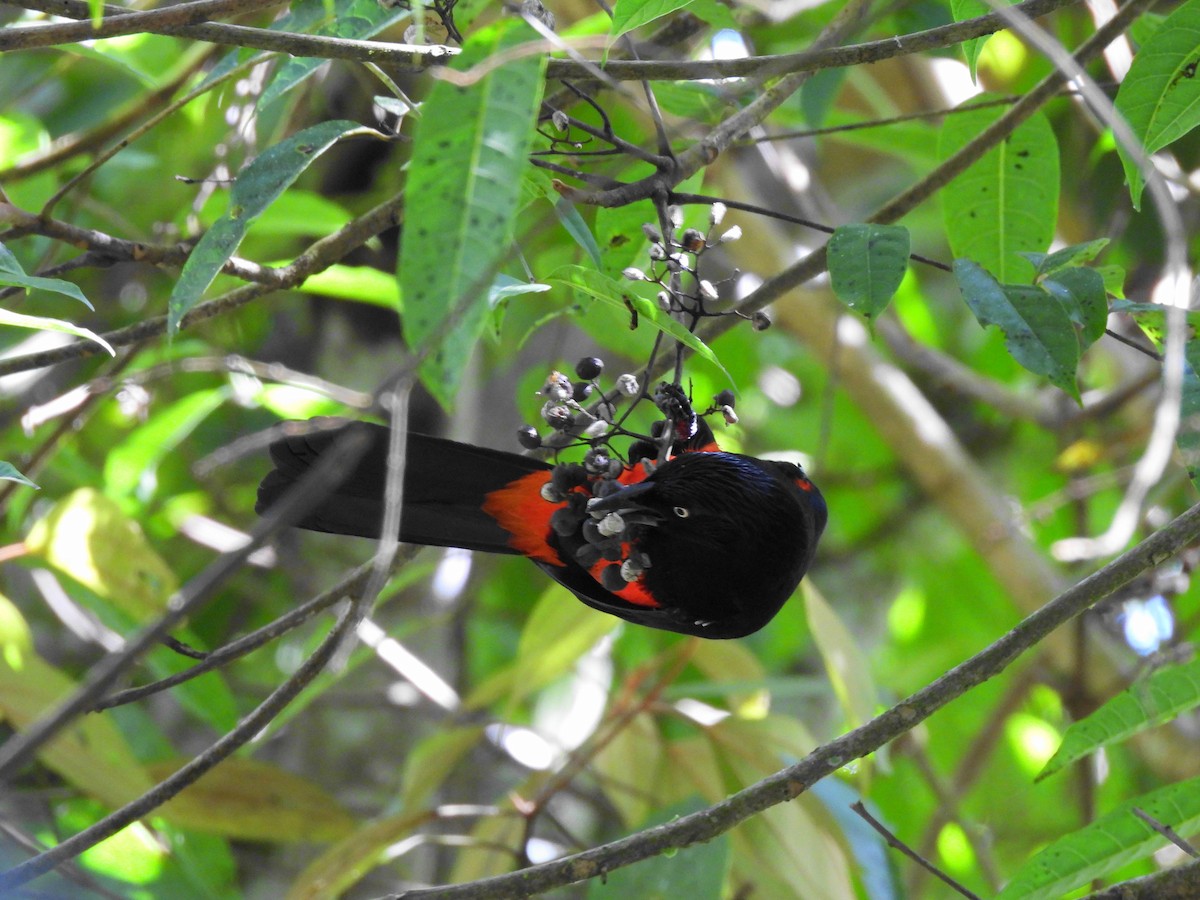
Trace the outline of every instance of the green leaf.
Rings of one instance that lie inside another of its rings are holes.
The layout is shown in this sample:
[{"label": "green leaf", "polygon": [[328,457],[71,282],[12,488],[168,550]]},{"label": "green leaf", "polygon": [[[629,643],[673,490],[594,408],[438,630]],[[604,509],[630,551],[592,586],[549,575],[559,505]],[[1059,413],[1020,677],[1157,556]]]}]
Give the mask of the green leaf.
[{"label": "green leaf", "polygon": [[[1190,0],[1172,13],[1153,33],[1137,54],[1117,93],[1115,104],[1148,154],[1154,153],[1182,137],[1200,124],[1200,83],[1195,77],[1200,58],[1200,0]],[[1138,210],[1145,182],[1132,157],[1118,144],[1133,207]]]},{"label": "green leaf", "polygon": [[403,786],[402,809],[414,812],[424,806],[441,787],[446,777],[478,743],[484,733],[484,726],[472,725],[450,728],[435,732],[424,738],[409,751],[404,761],[402,782]]},{"label": "green leaf", "polygon": [[312,126],[269,148],[242,170],[231,191],[229,209],[200,239],[185,264],[168,302],[168,333],[174,336],[184,315],[196,304],[224,265],[236,251],[251,223],[293,183],[313,161],[345,134],[361,128],[357,123],[335,119]]},{"label": "green leaf", "polygon": [[514,662],[478,685],[464,702],[464,708],[474,710],[495,702],[502,697],[514,702],[542,688],[571,669],[592,646],[619,625],[619,620],[594,610],[576,601],[564,587],[553,585],[545,591],[531,612],[522,632]]},{"label": "green leaf", "polygon": [[26,477],[10,463],[4,461],[0,461],[0,480],[7,480],[12,481],[32,487],[36,489],[40,489],[38,485]]},{"label": "green leaf", "polygon": [[1007,348],[1016,361],[1030,371],[1043,376],[1078,400],[1079,393],[1075,378],[1080,352],[1079,340],[1070,317],[1060,301],[1037,285],[1001,285],[987,272],[971,260],[959,259],[954,262],[954,272],[965,300],[982,326],[996,325],[1003,331]]},{"label": "green leaf", "polygon": [[1187,663],[1160,669],[1111,699],[1085,718],[1070,725],[1064,735],[1059,748],[1035,780],[1041,780],[1095,750],[1123,740],[1141,731],[1168,721],[1180,714],[1200,705],[1200,658]]},{"label": "green leaf", "polygon": [[573,203],[564,198],[560,198],[554,205],[555,213],[567,231],[580,247],[584,249],[598,268],[602,265],[600,248],[594,236]]},{"label": "green leaf", "polygon": [[1176,439],[1189,478],[1196,487],[1200,488],[1200,341],[1191,338],[1185,348],[1185,354],[1181,404],[1181,420]]},{"label": "green leaf", "polygon": [[[311,31],[315,34],[344,39],[363,39],[372,37],[386,28],[411,14],[408,9],[379,3],[375,0],[355,0],[351,3],[339,2],[333,20]],[[328,59],[299,57],[285,60],[275,73],[257,101],[257,107],[260,113],[268,109],[288,92],[313,75],[322,66],[328,63]]]},{"label": "green leaf", "polygon": [[[961,22],[991,12],[991,7],[980,0],[951,0],[950,9],[955,22]],[[964,40],[961,45],[972,82],[977,81],[977,62],[984,46],[991,35],[985,35],[980,37]]]},{"label": "green leaf", "polygon": [[[1154,344],[1158,350],[1162,351],[1164,347],[1167,308],[1158,303],[1138,302],[1120,299],[1111,303],[1111,311],[1125,314],[1131,317],[1139,327]],[[1186,322],[1188,341],[1192,340],[1200,331],[1200,310],[1187,310],[1186,315]]]},{"label": "green leaf", "polygon": [[1060,269],[1042,282],[1042,287],[1061,302],[1073,322],[1080,326],[1079,341],[1081,354],[1104,335],[1108,314],[1107,296],[1102,276],[1091,268],[1075,267]]},{"label": "green leaf", "polygon": [[732,383],[732,377],[711,349],[681,324],[662,311],[655,303],[636,294],[632,283],[622,283],[600,272],[575,265],[567,265],[552,272],[549,281],[581,292],[615,308],[636,311],[638,324],[645,322],[684,345],[720,369]]},{"label": "green leaf", "polygon": [[1094,268],[1101,275],[1107,293],[1118,298],[1124,299],[1124,284],[1126,276],[1126,270],[1120,265],[1110,264]]},{"label": "green leaf", "polygon": [[385,817],[360,828],[334,844],[314,859],[292,883],[284,900],[320,900],[342,896],[371,870],[389,860],[388,851],[401,841],[429,823],[429,813],[424,810],[416,813]]},{"label": "green leaf", "polygon": [[[402,236],[398,277],[405,304],[404,334],[412,350],[423,355],[420,377],[443,407],[452,406],[464,366],[480,334],[487,309],[487,290],[498,262],[508,253],[511,227],[515,216],[543,86],[544,53],[514,59],[466,88],[441,80],[434,85],[417,126],[406,191],[408,199]],[[452,66],[460,72],[536,37],[525,23],[511,21],[472,36]]]},{"label": "green leaf", "polygon": [[7,325],[37,330],[58,332],[78,336],[99,344],[111,355],[115,357],[115,350],[104,338],[88,329],[65,321],[46,317],[27,315],[0,308],[0,325]]},{"label": "green leaf", "polygon": [[[693,0],[618,0],[613,9],[609,41],[613,41],[622,35],[678,10],[694,6]],[[709,15],[700,15],[701,19],[709,20],[709,16],[721,16],[715,12],[716,3],[706,3],[703,10]],[[733,25],[733,21],[726,10],[725,21],[717,23],[721,26]]]},{"label": "green leaf", "polygon": [[837,228],[830,239],[827,253],[829,273],[835,296],[852,309],[870,320],[884,310],[899,287],[907,268],[910,245],[909,229],[899,225],[853,224]]},{"label": "green leaf", "polygon": [[[942,193],[944,226],[954,256],[973,259],[1003,282],[1017,281],[1028,273],[1027,264],[1019,255],[1022,251],[1044,251],[1050,244],[1056,224],[1059,183],[1059,157],[1056,139],[1046,117],[1040,112],[1018,127],[1009,138],[992,149],[961,174]],[[1004,113],[1004,107],[975,108],[945,118],[938,144],[939,157],[944,160],[957,152]],[[966,102],[968,106],[995,96],[986,94]]]},{"label": "green leaf", "polygon": [[95,309],[82,292],[77,285],[65,280],[28,275],[15,256],[0,242],[0,285],[20,287],[30,290],[43,290],[61,294],[78,300],[90,309]]},{"label": "green leaf", "polygon": [[1027,861],[997,896],[997,900],[1049,900],[1104,876],[1136,860],[1145,858],[1168,844],[1168,840],[1131,812],[1134,806],[1183,835],[1193,834],[1200,825],[1200,777],[1164,787],[1128,801],[1086,826],[1055,841]]},{"label": "green leaf", "polygon": [[1062,269],[1081,265],[1094,259],[1110,242],[1107,237],[1066,247],[1052,253],[1022,252],[1020,255],[1029,260],[1034,266],[1039,277],[1051,275]]},{"label": "green leaf", "polygon": [[356,266],[336,264],[307,278],[304,283],[294,289],[306,293],[319,294],[337,299],[364,303],[398,311],[403,310],[397,282],[393,275],[370,266]]},{"label": "green leaf", "polygon": [[[609,802],[627,826],[632,827],[643,821],[655,808],[656,793],[660,786],[660,768],[663,757],[663,737],[654,718],[644,713],[635,716],[624,724],[601,748],[592,759],[592,766],[597,774],[600,788]],[[639,890],[629,894],[619,894],[614,896],[644,896]]]},{"label": "green leaf", "polygon": [[163,460],[195,431],[198,426],[227,400],[230,392],[225,386],[192,393],[163,410],[155,412],[144,425],[131,432],[123,442],[109,449],[104,464],[105,489],[109,496],[120,498],[133,494],[146,499],[154,493],[157,469]]},{"label": "green leaf", "polygon": [[810,581],[803,582],[801,588],[810,629],[836,696],[849,727],[856,727],[870,720],[874,716],[878,698],[876,689],[870,674],[872,666],[862,651],[860,640],[854,636]]},{"label": "green leaf", "polygon": [[114,502],[93,489],[82,488],[62,499],[31,528],[24,542],[30,554],[69,576],[138,621],[143,622],[160,615],[178,585],[174,573],[147,541],[139,525],[125,515]]}]

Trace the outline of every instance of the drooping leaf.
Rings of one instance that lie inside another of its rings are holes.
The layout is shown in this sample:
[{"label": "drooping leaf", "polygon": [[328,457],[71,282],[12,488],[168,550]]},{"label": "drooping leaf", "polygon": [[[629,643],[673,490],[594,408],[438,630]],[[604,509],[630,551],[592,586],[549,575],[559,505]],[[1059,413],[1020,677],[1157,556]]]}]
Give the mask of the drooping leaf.
[{"label": "drooping leaf", "polygon": [[[991,7],[980,0],[951,0],[950,7],[952,16],[957,23],[991,12]],[[964,40],[961,45],[972,81],[977,81],[977,67],[978,59],[985,44],[991,35],[983,36]]]},{"label": "drooping leaf", "polygon": [[1186,471],[1193,484],[1200,488],[1200,341],[1193,338],[1186,343],[1180,415],[1181,419],[1176,439]]},{"label": "drooping leaf", "polygon": [[1075,379],[1080,353],[1079,340],[1070,317],[1060,302],[1047,291],[1036,285],[1001,285],[986,271],[971,260],[959,259],[954,262],[954,271],[964,298],[982,326],[996,325],[1003,331],[1007,348],[1017,362],[1032,372],[1043,376],[1078,400],[1079,394]]},{"label": "drooping leaf", "polygon": [[[497,265],[507,252],[543,84],[544,54],[516,58],[464,88],[443,80],[433,87],[418,126],[408,176],[406,218],[402,235],[398,278],[405,303],[404,333],[411,349],[423,355],[420,377],[442,406],[452,406],[466,360],[479,336],[487,309],[487,289]],[[524,22],[510,21],[473,35],[451,67],[462,71],[537,37]]]},{"label": "drooping leaf", "polygon": [[36,330],[50,331],[74,335],[98,343],[112,356],[116,355],[112,346],[103,337],[88,329],[62,320],[39,316],[27,315],[0,308],[0,325],[7,325]]},{"label": "drooping leaf", "polygon": [[1057,298],[1063,305],[1070,319],[1080,327],[1079,335],[1080,353],[1084,351],[1104,335],[1108,316],[1108,303],[1102,275],[1093,269],[1081,267],[1057,269],[1054,274],[1042,281],[1042,287]]},{"label": "drooping leaf", "polygon": [[907,268],[910,245],[909,229],[899,225],[854,224],[838,227],[829,240],[827,255],[829,275],[833,289],[839,300],[868,319],[872,319],[884,310],[899,287]]},{"label": "drooping leaf", "polygon": [[162,613],[167,601],[178,586],[175,575],[146,539],[139,525],[125,515],[114,502],[93,489],[82,488],[62,499],[32,527],[24,542],[30,554],[75,580],[141,623]]},{"label": "drooping leaf", "polygon": [[1041,780],[1095,750],[1123,740],[1141,731],[1169,721],[1178,715],[1200,705],[1200,658],[1187,663],[1159,669],[1108,701],[1085,718],[1070,725],[1064,735],[1060,747],[1036,779]]},{"label": "drooping leaf", "polygon": [[[1200,56],[1200,0],[1191,0],[1178,8],[1157,28],[1138,52],[1117,93],[1114,103],[1148,154],[1156,152],[1182,137],[1200,124],[1200,84],[1196,77]],[[1139,209],[1144,180],[1133,158],[1118,144],[1133,207]]]},{"label": "drooping leaf", "polygon": [[1192,835],[1200,825],[1200,777],[1167,786],[1127,801],[1088,825],[1053,842],[1026,862],[997,896],[996,900],[1049,900],[1106,875],[1136,860],[1145,858],[1166,845],[1169,841],[1131,811],[1135,807],[1182,835]]},{"label": "drooping leaf", "polygon": [[1049,276],[1064,268],[1079,266],[1092,260],[1104,250],[1110,242],[1108,238],[1101,238],[1060,249],[1052,253],[1024,252],[1020,254],[1033,264],[1039,277]]},{"label": "drooping leaf", "polygon": [[479,741],[485,731],[482,726],[471,725],[448,729],[436,732],[423,739],[409,752],[404,762],[402,784],[403,782],[402,808],[413,813],[426,804],[431,796],[438,791],[448,774]]},{"label": "drooping leaf", "polygon": [[555,213],[564,227],[580,247],[584,249],[596,266],[600,267],[602,263],[600,249],[594,236],[574,205],[565,198],[560,198],[554,205]]},{"label": "drooping leaf", "polygon": [[43,290],[61,294],[80,301],[90,309],[95,309],[77,285],[65,280],[28,275],[15,256],[0,242],[0,285],[21,287],[30,290]]},{"label": "drooping leaf", "polygon": [[856,727],[870,720],[874,716],[878,698],[876,688],[870,675],[871,665],[862,652],[859,642],[809,580],[801,584],[809,625],[835,694],[849,727]]},{"label": "drooping leaf", "polygon": [[375,867],[388,861],[388,851],[428,822],[428,812],[421,811],[416,813],[386,817],[357,829],[317,856],[291,884],[284,900],[319,900],[341,896]]},{"label": "drooping leaf", "polygon": [[201,238],[185,263],[168,303],[168,332],[175,334],[184,315],[195,305],[224,265],[236,251],[251,223],[299,177],[309,165],[342,136],[362,126],[342,119],[324,122],[303,130],[264,151],[241,171],[231,191],[229,209]]},{"label": "drooping leaf", "polygon": [[[1028,263],[1018,255],[1023,251],[1044,251],[1050,244],[1056,224],[1059,182],[1059,157],[1056,139],[1046,117],[1038,113],[1014,130],[1011,136],[977,160],[942,192],[944,226],[954,257],[973,259],[1003,283],[1023,280],[1028,274]],[[1004,107],[990,106],[947,116],[941,130],[938,145],[939,156],[944,160],[958,151],[1004,113]],[[993,97],[986,94],[966,102],[968,106]]]},{"label": "drooping leaf", "polygon": [[[156,814],[179,826],[242,840],[276,843],[322,842],[342,839],[354,829],[355,819],[334,797],[311,781],[286,771],[271,763],[246,758],[232,757],[208,772],[158,809]],[[187,760],[154,763],[147,768],[155,780],[164,780]]]},{"label": "drooping leaf", "polygon": [[14,466],[10,463],[4,461],[0,461],[0,480],[5,480],[12,481],[32,487],[36,489],[40,489],[38,485],[24,475]]}]

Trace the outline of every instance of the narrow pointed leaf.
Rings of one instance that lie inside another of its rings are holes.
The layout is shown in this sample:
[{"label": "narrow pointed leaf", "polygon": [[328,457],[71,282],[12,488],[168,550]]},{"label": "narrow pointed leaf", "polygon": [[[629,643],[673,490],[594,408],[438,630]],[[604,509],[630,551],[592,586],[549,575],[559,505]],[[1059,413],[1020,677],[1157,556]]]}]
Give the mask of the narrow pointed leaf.
[{"label": "narrow pointed leaf", "polygon": [[93,305],[89,302],[78,286],[71,282],[60,279],[28,275],[15,256],[0,242],[0,285],[21,287],[30,290],[44,290],[65,295],[78,300],[90,309],[94,309]]},{"label": "narrow pointed leaf", "polygon": [[1037,778],[1041,780],[1095,750],[1121,741],[1141,731],[1168,721],[1180,714],[1200,705],[1200,658],[1188,663],[1158,670],[1107,702],[1085,718],[1069,726],[1058,749]]},{"label": "narrow pointed leaf", "polygon": [[38,485],[25,476],[14,466],[11,463],[0,461],[0,480],[5,480],[12,481],[32,487],[36,489],[40,489]]},{"label": "narrow pointed leaf", "polygon": [[0,325],[6,325],[36,330],[50,331],[78,336],[96,343],[103,347],[111,356],[115,356],[115,350],[103,337],[88,329],[62,320],[39,316],[27,315],[0,308]]},{"label": "narrow pointed leaf", "polygon": [[[452,406],[463,368],[481,332],[494,271],[508,250],[543,85],[544,54],[516,58],[464,88],[443,80],[434,85],[417,128],[406,190],[408,199],[402,236],[398,278],[405,305],[404,331],[411,349],[424,355],[420,373],[424,384],[444,407]],[[525,23],[511,21],[472,36],[452,66],[462,71],[537,37]]]},{"label": "narrow pointed leaf", "polygon": [[361,127],[358,123],[335,119],[310,127],[265,150],[240,173],[230,193],[230,208],[201,238],[186,262],[169,300],[168,309],[168,332],[175,335],[183,317],[199,300],[224,265],[235,253],[251,223],[307,169],[309,165],[342,136]]},{"label": "narrow pointed leaf", "polygon": [[1184,836],[1193,834],[1200,825],[1200,778],[1192,778],[1154,791],[1128,801],[1084,828],[1056,840],[1029,860],[997,896],[997,900],[1050,900],[1155,852],[1165,846],[1169,841],[1131,811],[1135,807]]}]

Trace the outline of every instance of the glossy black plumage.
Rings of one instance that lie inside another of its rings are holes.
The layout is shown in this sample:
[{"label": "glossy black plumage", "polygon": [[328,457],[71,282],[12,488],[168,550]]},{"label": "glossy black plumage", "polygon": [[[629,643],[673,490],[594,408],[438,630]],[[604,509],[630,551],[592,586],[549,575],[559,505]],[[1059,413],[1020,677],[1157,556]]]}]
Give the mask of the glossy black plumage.
[{"label": "glossy black plumage", "polygon": [[[680,453],[645,477],[641,468],[626,471],[621,480],[631,483],[587,507],[590,483],[579,488],[569,504],[542,500],[541,487],[550,480],[551,466],[526,457],[410,433],[407,439],[407,461],[400,535],[402,541],[502,553],[522,553],[588,605],[641,625],[709,638],[735,638],[757,631],[770,621],[794,591],[811,562],[828,514],[821,494],[796,465],[712,450]],[[332,533],[377,537],[382,518],[388,432],[378,425],[329,423],[321,430],[288,437],[270,446],[275,469],[261,482],[257,509],[263,513],[335,441],[342,427],[365,428],[371,439],[371,448],[343,484],[298,526]],[[615,512],[626,529],[601,545],[612,559],[596,559],[595,526]],[[627,560],[636,566],[632,582],[601,571]],[[570,505],[565,526],[551,527],[551,514]]]}]

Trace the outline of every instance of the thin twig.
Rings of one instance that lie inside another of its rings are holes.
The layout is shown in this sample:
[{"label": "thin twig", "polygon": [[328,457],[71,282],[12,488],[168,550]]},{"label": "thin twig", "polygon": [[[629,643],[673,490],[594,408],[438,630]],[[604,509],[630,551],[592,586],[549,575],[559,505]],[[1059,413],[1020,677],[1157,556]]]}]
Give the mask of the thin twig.
[{"label": "thin twig", "polygon": [[882,836],[890,847],[898,850],[948,885],[959,894],[972,900],[981,900],[978,895],[968,889],[896,837],[890,830],[869,813],[861,801],[856,801],[849,807]]},{"label": "thin twig", "polygon": [[1138,807],[1134,807],[1130,810],[1134,815],[1177,847],[1186,854],[1194,859],[1200,859],[1200,851],[1176,832],[1171,826],[1161,822]]}]

